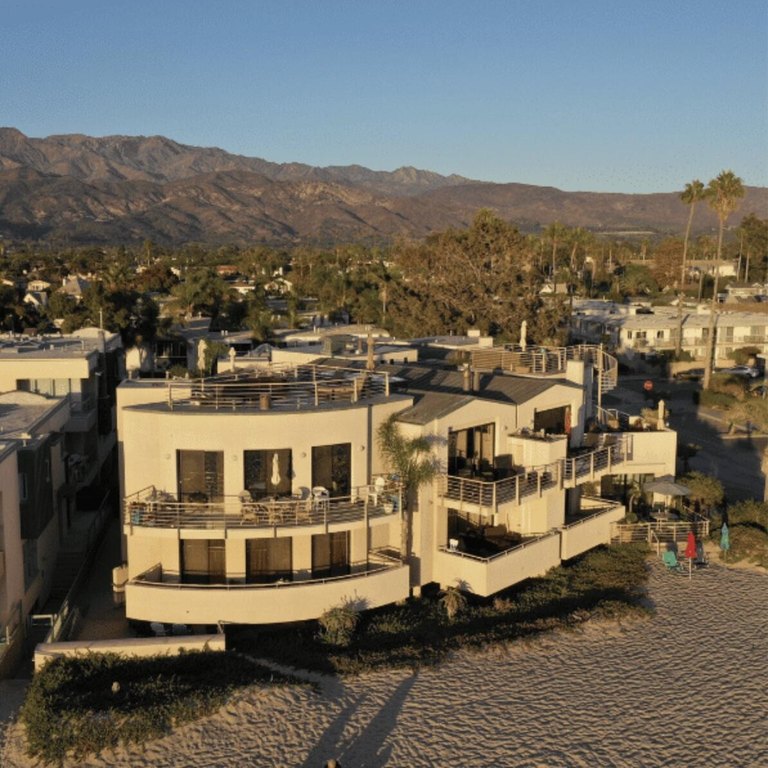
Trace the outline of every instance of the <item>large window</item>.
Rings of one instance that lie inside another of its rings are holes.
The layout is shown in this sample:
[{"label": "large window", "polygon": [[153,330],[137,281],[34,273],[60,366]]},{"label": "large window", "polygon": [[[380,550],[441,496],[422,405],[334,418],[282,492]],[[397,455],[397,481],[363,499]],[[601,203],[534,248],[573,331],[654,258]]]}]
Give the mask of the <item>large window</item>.
[{"label": "large window", "polygon": [[312,535],[312,578],[323,578],[334,576],[346,575],[350,572],[349,551],[349,531],[342,531],[333,533]]},{"label": "large window", "polygon": [[183,583],[198,584],[222,584],[226,582],[225,545],[224,539],[208,540],[201,539],[181,540],[181,574]]},{"label": "large window", "polygon": [[177,455],[177,471],[179,500],[186,502],[216,502],[222,500],[224,483],[223,476],[224,452],[215,451],[178,450]]},{"label": "large window", "polygon": [[292,456],[290,448],[278,450],[244,450],[244,475],[245,489],[251,493],[252,498],[257,499],[267,496],[279,496],[290,495],[292,488]]},{"label": "large window", "polygon": [[324,487],[329,491],[330,496],[334,497],[350,495],[351,486],[350,482],[351,468],[351,443],[329,445],[312,447],[312,485]]},{"label": "large window", "polygon": [[292,539],[288,537],[279,537],[277,538],[268,538],[252,539],[247,541],[246,560],[247,583],[266,583],[281,580],[292,580]]}]

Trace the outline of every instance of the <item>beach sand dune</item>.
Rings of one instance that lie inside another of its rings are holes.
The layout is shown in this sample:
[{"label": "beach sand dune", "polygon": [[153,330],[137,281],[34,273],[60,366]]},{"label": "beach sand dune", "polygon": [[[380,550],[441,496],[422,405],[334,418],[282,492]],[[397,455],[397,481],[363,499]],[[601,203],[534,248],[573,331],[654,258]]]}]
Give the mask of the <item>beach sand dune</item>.
[{"label": "beach sand dune", "polygon": [[[528,768],[616,766],[768,766],[768,575],[713,566],[693,574],[693,579],[669,573],[657,562],[653,563],[648,594],[656,609],[653,616],[617,624],[594,624],[574,633],[560,633],[520,644],[455,655],[443,666],[416,671],[402,670],[324,682],[316,692],[308,688],[248,689],[212,717],[182,728],[167,738],[96,757],[77,765],[176,768],[191,766],[274,766],[320,768],[332,756],[346,768],[382,768],[386,766],[518,766]],[[21,729],[17,726],[10,730],[3,768],[25,768],[32,764],[24,757]]]}]

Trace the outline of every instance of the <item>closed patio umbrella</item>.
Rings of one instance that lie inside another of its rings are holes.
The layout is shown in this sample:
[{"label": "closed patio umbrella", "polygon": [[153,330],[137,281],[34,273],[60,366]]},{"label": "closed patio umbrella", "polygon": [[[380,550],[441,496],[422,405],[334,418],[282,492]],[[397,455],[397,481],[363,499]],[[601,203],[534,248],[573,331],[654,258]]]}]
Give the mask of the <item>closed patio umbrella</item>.
[{"label": "closed patio umbrella", "polygon": [[724,522],[722,526],[721,532],[720,543],[720,547],[723,553],[727,553],[730,548],[730,538],[729,531],[727,523]]},{"label": "closed patio umbrella", "polygon": [[277,452],[273,453],[272,468],[272,474],[270,479],[273,486],[278,486],[281,481],[280,469],[279,464],[279,457]]},{"label": "closed patio umbrella", "polygon": [[696,540],[693,531],[689,531],[687,537],[687,542],[684,556],[688,559],[689,569],[689,580],[692,576],[692,561],[696,558],[697,552]]}]

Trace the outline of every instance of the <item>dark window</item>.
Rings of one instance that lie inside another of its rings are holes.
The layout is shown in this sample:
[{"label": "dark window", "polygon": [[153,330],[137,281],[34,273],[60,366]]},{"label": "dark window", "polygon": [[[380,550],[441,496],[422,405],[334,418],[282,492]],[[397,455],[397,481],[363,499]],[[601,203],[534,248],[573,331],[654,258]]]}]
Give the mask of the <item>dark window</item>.
[{"label": "dark window", "polygon": [[570,407],[566,406],[540,411],[536,411],[534,417],[534,431],[538,432],[543,430],[545,434],[556,434],[560,435],[570,433],[571,426],[570,417]]},{"label": "dark window", "polygon": [[494,424],[490,423],[471,428],[449,432],[449,449],[448,462],[449,474],[463,476],[491,476],[494,468]]},{"label": "dark window", "polygon": [[264,583],[292,579],[292,539],[288,537],[270,538],[252,539],[247,541],[246,560],[247,583]]},{"label": "dark window", "polygon": [[342,531],[333,533],[312,535],[312,578],[324,578],[349,574],[350,570],[349,555],[349,531]]},{"label": "dark window", "polygon": [[211,540],[197,539],[191,539],[181,541],[181,574],[183,583],[198,584],[221,584],[226,583],[225,542],[221,539]]},{"label": "dark window", "polygon": [[290,448],[279,450],[250,450],[244,451],[244,475],[245,489],[249,491],[255,500],[266,496],[279,496],[290,495],[292,488],[292,456]]},{"label": "dark window", "polygon": [[351,457],[351,443],[329,445],[312,447],[312,485],[326,487],[331,497],[346,496],[350,494]]},{"label": "dark window", "polygon": [[178,450],[177,455],[177,471],[179,500],[189,502],[214,502],[221,501],[223,496],[223,471],[224,457],[223,452],[184,450]]}]

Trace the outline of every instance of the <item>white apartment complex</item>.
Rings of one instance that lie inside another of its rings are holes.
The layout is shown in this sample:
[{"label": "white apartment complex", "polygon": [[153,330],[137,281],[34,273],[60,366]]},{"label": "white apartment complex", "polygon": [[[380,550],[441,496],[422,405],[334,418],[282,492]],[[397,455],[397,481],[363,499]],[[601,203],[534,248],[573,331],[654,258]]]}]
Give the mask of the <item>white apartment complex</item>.
[{"label": "white apartment complex", "polygon": [[[122,495],[125,564],[116,576],[124,588],[127,618],[137,621],[208,625],[224,622],[263,624],[312,619],[345,600],[365,609],[395,602],[429,584],[456,585],[478,595],[488,596],[609,540],[610,524],[624,517],[623,505],[597,496],[601,480],[618,475],[662,475],[675,473],[676,434],[668,429],[631,433],[591,404],[597,376],[615,376],[615,361],[593,348],[510,353],[487,350],[473,359],[474,370],[415,364],[382,365],[371,371],[332,359],[293,364],[267,364],[197,381],[125,381],[118,389],[118,438]],[[409,558],[399,551],[406,499],[399,478],[386,466],[376,437],[380,425],[394,413],[401,434],[427,438],[438,474],[414,494]]]},{"label": "white apartment complex", "polygon": [[[694,360],[705,360],[709,335],[710,305],[684,306],[681,313],[676,307],[655,307],[618,304],[610,301],[582,300],[574,303],[574,312],[571,318],[571,329],[575,337],[588,343],[604,342],[618,353],[630,356],[651,351],[675,350],[679,333],[681,333],[681,350],[689,352]],[[749,311],[734,304],[719,304],[714,326],[715,348],[715,365],[730,364],[735,349],[748,346],[758,348],[760,354],[768,353],[768,313]]]}]

